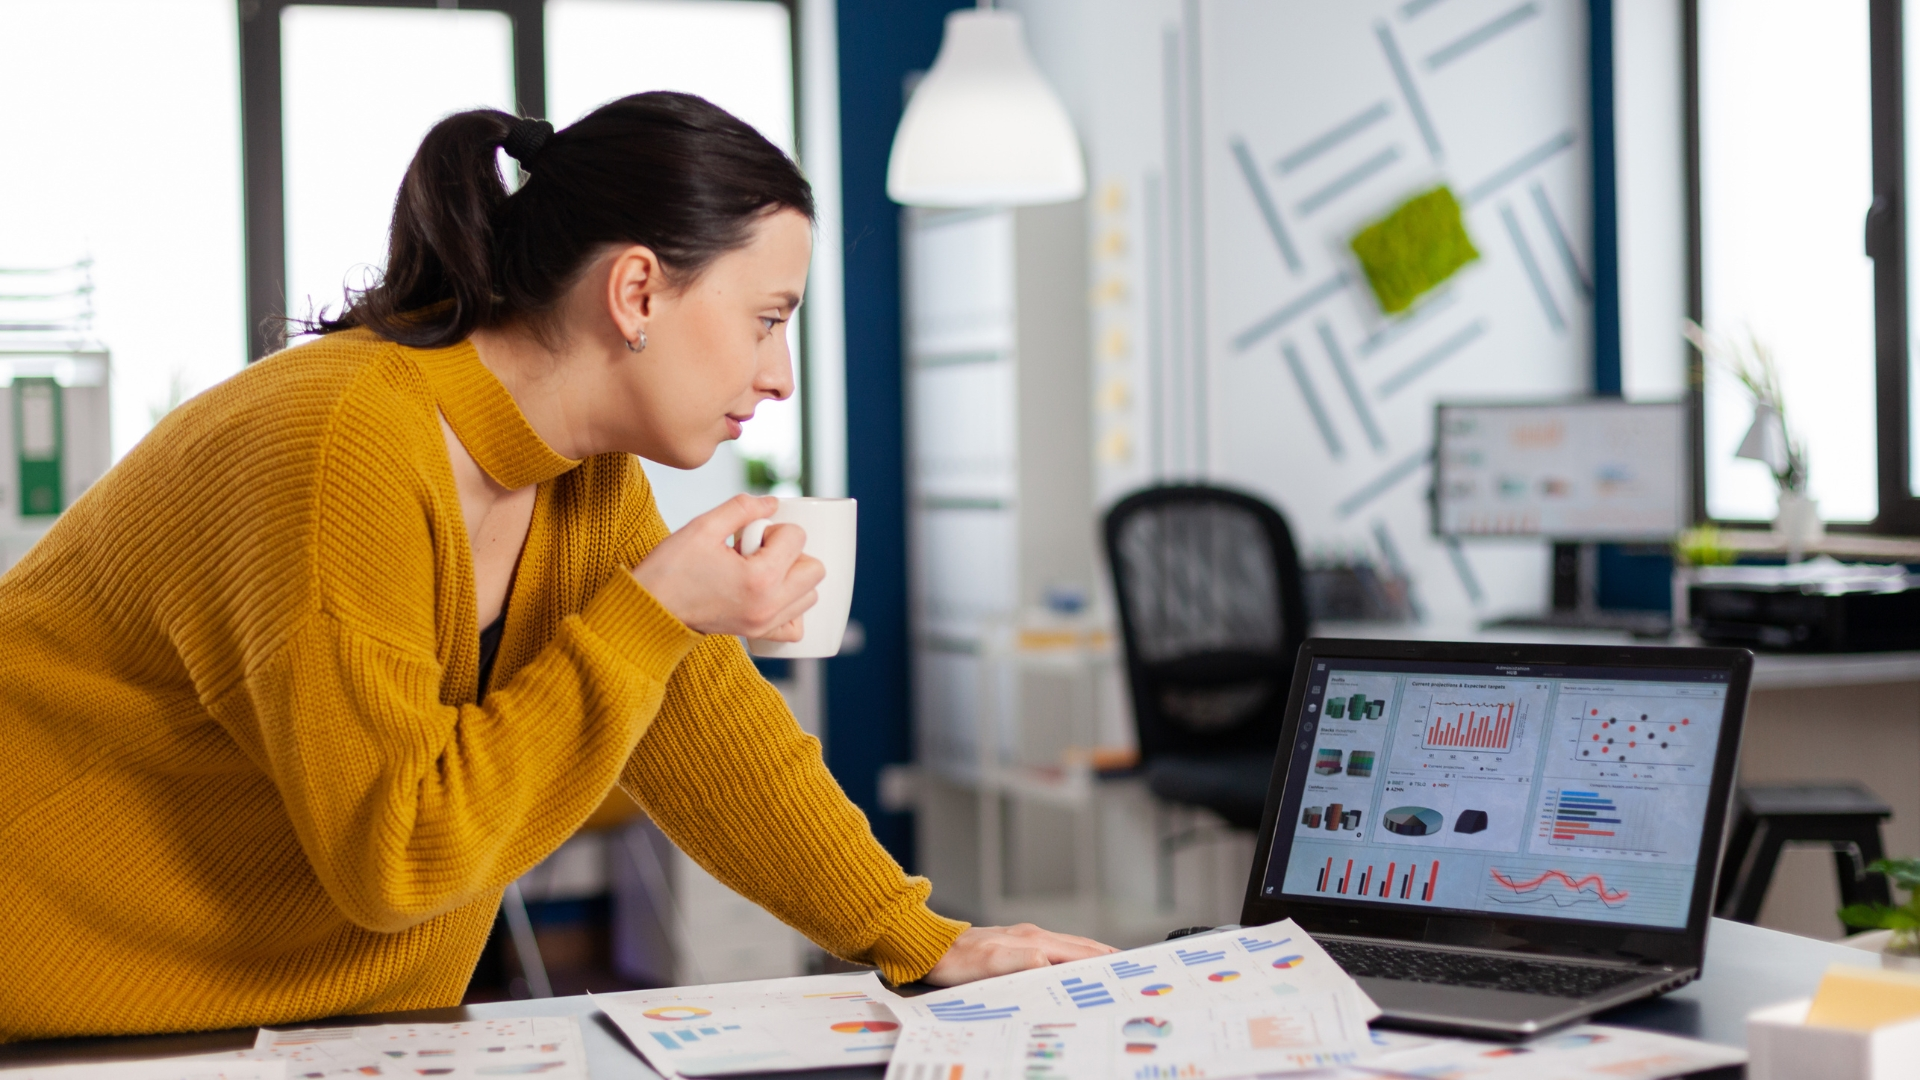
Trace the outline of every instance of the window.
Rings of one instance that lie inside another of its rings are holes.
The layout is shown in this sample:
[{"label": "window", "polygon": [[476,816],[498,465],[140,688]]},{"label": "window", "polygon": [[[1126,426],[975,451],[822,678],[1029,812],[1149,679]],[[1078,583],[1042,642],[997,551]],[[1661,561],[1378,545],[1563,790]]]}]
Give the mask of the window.
[{"label": "window", "polygon": [[[414,0],[262,2],[245,6],[243,30],[247,116],[250,323],[256,326],[284,312],[299,316],[342,306],[345,289],[363,287],[381,271],[394,195],[422,135],[447,112],[482,106],[546,116],[561,128],[608,100],[647,90],[670,89],[699,94],[748,121],[789,154],[796,152],[793,7],[774,0],[471,0],[431,7]],[[797,395],[785,402],[763,404],[737,443],[723,445],[708,466],[687,473],[648,465],[663,514],[671,527],[749,487],[770,484],[777,494],[800,494],[805,473],[804,413]],[[275,345],[271,335],[257,332],[252,346],[256,357]],[[797,319],[788,326],[797,366],[801,358]]]},{"label": "window", "polygon": [[[1902,72],[1909,49],[1902,0],[1688,0],[1693,185],[1693,315],[1719,335],[1754,335],[1776,353],[1791,426],[1808,447],[1810,489],[1830,523],[1888,533],[1920,534],[1920,389],[1907,332],[1910,307],[1920,296],[1908,293],[1905,164],[1908,118]],[[1753,418],[1751,404],[1731,377],[1696,358],[1696,509],[1703,518],[1763,522],[1774,513],[1773,485],[1764,465],[1732,456]]]},{"label": "window", "polygon": [[[676,90],[700,95],[748,122],[789,155],[796,156],[792,20],[787,4],[760,0],[546,0],[546,57],[550,117],[557,127],[570,123],[611,98],[653,90]],[[762,403],[736,443],[723,445],[708,465],[689,474],[650,465],[647,470],[670,528],[745,489],[749,468],[757,481],[773,480],[772,491],[784,495],[801,495],[805,460],[802,394],[798,389],[787,401]],[[805,306],[788,325],[790,350],[797,367],[802,361],[800,326]]]},{"label": "window", "polygon": [[513,110],[512,23],[498,11],[421,8],[382,8],[300,4],[280,11],[282,144],[284,165],[286,311],[300,318],[325,309],[337,315],[346,289],[367,287],[383,262],[396,191],[424,134],[446,114],[474,107]]},{"label": "window", "polygon": [[[0,205],[8,208],[0,239],[0,269],[47,268],[91,260],[92,335],[110,351],[113,366],[111,442],[114,457],[126,453],[170,406],[239,370],[243,361],[240,129],[232,0],[66,0],[60,3],[0,3],[0,99],[8,103],[9,165],[0,171]],[[0,277],[1,292],[36,292],[47,286],[41,277]]]},{"label": "window", "polygon": [[[1808,448],[1810,489],[1829,521],[1870,523],[1878,513],[1875,431],[1870,412],[1875,392],[1874,268],[1861,243],[1861,228],[1873,196],[1868,0],[1700,0],[1698,11],[1699,196],[1701,320],[1711,333],[1766,343],[1779,365],[1790,425]],[[1703,421],[1706,510],[1715,520],[1771,520],[1775,510],[1774,481],[1765,464],[1733,457],[1755,414],[1743,389],[1726,370],[1705,364]]]}]

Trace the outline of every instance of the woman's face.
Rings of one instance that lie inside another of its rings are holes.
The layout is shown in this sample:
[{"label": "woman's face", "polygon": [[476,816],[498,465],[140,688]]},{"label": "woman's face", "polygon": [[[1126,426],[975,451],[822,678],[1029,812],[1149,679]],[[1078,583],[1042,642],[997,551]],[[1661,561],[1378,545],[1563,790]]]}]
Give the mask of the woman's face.
[{"label": "woman's face", "polygon": [[781,209],[756,223],[749,244],[722,255],[684,287],[653,290],[645,301],[646,350],[617,358],[615,370],[619,443],[646,458],[683,470],[708,462],[720,443],[737,437],[762,401],[787,399],[795,388],[786,327],[802,298],[813,240],[809,221],[796,211]]}]

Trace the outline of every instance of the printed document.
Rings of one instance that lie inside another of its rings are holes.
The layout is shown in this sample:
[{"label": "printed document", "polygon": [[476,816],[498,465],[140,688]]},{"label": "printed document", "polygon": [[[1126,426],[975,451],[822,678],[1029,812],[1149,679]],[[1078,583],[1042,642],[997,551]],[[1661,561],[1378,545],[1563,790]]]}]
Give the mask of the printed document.
[{"label": "printed document", "polygon": [[747,1073],[885,1064],[892,1054],[901,1024],[884,1002],[899,1000],[885,989],[873,971],[594,995],[594,1003],[613,1020],[652,1066],[669,1080]]}]

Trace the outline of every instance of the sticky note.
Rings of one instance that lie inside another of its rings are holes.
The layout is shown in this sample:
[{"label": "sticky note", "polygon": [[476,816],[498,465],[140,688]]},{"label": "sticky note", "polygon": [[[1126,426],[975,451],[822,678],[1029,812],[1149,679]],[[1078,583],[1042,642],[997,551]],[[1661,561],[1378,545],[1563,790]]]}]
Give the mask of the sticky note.
[{"label": "sticky note", "polygon": [[1829,968],[1823,978],[1806,1019],[1807,1025],[1863,1031],[1906,1020],[1920,1019],[1920,974],[1869,968],[1836,965]]}]

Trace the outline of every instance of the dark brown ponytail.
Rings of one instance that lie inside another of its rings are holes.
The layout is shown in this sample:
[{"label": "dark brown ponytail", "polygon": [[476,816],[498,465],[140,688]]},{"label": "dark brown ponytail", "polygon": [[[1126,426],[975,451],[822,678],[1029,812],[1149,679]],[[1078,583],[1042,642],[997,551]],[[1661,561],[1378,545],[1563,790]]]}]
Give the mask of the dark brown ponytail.
[{"label": "dark brown ponytail", "polygon": [[642,244],[652,249],[673,276],[689,280],[719,256],[749,242],[754,223],[767,212],[788,208],[814,218],[811,189],[793,162],[750,126],[699,97],[655,91],[612,101],[532,147],[522,164],[531,176],[510,196],[497,169],[495,152],[515,134],[516,118],[497,110],[473,110],[446,117],[427,134],[407,171],[396,200],[385,272],[378,284],[350,296],[339,318],[316,320],[310,328],[325,333],[363,325],[396,342],[419,347],[438,347],[461,342],[475,330],[522,319],[539,329],[563,293],[600,249],[609,244]]}]

